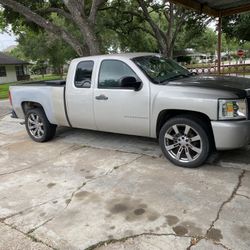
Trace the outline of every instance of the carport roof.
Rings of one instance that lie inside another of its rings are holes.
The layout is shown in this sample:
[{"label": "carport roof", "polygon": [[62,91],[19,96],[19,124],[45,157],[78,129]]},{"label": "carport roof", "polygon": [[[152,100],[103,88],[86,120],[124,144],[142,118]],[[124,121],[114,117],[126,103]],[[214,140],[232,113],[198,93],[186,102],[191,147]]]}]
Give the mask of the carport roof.
[{"label": "carport roof", "polygon": [[250,0],[172,0],[170,1],[176,4],[180,4],[186,7],[191,8],[200,12],[200,13],[204,13],[215,17],[223,16],[227,16],[244,12],[250,11]]}]

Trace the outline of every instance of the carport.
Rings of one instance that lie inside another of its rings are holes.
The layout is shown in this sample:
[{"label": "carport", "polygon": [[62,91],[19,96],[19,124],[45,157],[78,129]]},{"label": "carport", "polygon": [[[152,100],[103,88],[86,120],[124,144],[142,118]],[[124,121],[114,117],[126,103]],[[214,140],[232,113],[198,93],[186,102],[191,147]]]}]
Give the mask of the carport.
[{"label": "carport", "polygon": [[221,72],[221,58],[222,36],[222,20],[223,16],[228,16],[241,13],[250,11],[250,1],[248,0],[220,0],[222,1],[214,0],[171,0],[173,3],[181,5],[185,7],[190,8],[197,11],[201,14],[203,13],[218,18],[218,70],[218,74],[222,73]]}]

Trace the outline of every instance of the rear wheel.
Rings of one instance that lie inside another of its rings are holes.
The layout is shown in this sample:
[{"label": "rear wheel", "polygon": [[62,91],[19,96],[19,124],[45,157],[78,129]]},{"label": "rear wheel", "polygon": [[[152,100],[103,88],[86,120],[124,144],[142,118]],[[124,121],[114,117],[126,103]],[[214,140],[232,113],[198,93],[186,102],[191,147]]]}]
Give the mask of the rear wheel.
[{"label": "rear wheel", "polygon": [[192,168],[193,167],[197,167],[203,164],[209,156],[210,148],[209,134],[206,128],[206,126],[202,121],[195,118],[187,117],[177,117],[171,119],[165,123],[160,132],[159,137],[159,142],[162,150],[167,159],[168,159],[174,164],[179,166]]},{"label": "rear wheel", "polygon": [[54,136],[56,132],[56,125],[50,123],[47,118],[46,115],[43,110],[39,108],[34,108],[36,109],[31,109],[27,111],[25,118],[25,121],[26,129],[29,135],[34,141],[39,142],[45,142],[51,140]]}]

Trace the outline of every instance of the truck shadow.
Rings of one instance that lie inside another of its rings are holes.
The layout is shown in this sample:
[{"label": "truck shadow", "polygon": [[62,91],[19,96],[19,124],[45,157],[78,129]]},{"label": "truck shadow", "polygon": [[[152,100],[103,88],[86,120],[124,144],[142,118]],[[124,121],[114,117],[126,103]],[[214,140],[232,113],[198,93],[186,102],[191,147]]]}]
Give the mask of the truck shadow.
[{"label": "truck shadow", "polygon": [[[126,152],[130,153],[134,153],[146,155],[153,157],[163,157],[161,150],[158,143],[157,139],[135,136],[95,131],[79,129],[75,129],[64,127],[60,127],[57,131],[56,139],[64,142],[65,143],[74,143],[91,147],[101,148],[114,150]],[[222,151],[214,153],[207,159],[207,164],[212,165],[221,165],[226,166],[227,164],[234,165],[244,164],[249,166],[245,166],[250,170],[250,149],[250,145],[246,147],[241,149],[226,151]]]}]

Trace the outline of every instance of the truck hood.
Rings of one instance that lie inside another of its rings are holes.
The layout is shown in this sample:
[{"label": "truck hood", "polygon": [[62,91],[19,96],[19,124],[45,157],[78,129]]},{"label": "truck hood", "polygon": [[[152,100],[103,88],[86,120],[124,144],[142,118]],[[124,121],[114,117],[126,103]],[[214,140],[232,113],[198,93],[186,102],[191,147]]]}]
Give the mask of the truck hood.
[{"label": "truck hood", "polygon": [[243,98],[247,96],[250,96],[250,79],[248,78],[237,77],[223,76],[190,76],[192,77],[188,77],[172,81],[170,81],[167,85],[174,86],[196,87],[218,90],[232,92],[240,98]]}]

